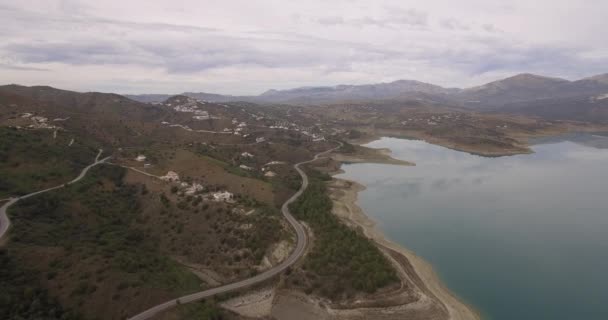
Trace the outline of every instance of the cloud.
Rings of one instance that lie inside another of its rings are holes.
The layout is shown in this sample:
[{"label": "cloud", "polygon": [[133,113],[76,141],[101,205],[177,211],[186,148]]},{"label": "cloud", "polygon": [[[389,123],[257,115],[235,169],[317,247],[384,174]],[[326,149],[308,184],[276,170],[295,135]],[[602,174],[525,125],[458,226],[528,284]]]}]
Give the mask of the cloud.
[{"label": "cloud", "polygon": [[22,66],[17,65],[5,64],[0,63],[0,69],[10,70],[25,71],[49,71],[49,69],[32,67]]},{"label": "cloud", "polygon": [[328,41],[320,39],[291,37],[287,39],[270,34],[258,34],[247,37],[230,35],[173,26],[170,31],[164,30],[159,31],[155,34],[161,36],[165,33],[177,34],[177,39],[166,38],[162,43],[153,38],[139,37],[136,29],[123,26],[118,33],[126,35],[120,38],[92,39],[82,35],[76,35],[68,41],[55,42],[41,41],[22,43],[8,43],[0,46],[0,51],[22,64],[55,63],[74,65],[134,65],[163,68],[170,73],[194,73],[216,68],[249,65],[261,66],[269,68],[286,68],[311,67],[327,65],[336,70],[345,61],[353,63],[387,59],[398,53],[388,50],[382,50],[336,41]]},{"label": "cloud", "polygon": [[405,9],[393,7],[394,8],[390,8],[389,23],[414,26],[426,26],[428,23],[428,13],[420,10],[414,9]]},{"label": "cloud", "polygon": [[424,12],[414,9],[403,9],[394,7],[389,9],[380,16],[372,16],[366,15],[357,17],[347,18],[340,16],[325,16],[321,17],[316,20],[319,24],[326,26],[352,26],[360,28],[369,26],[385,28],[390,28],[402,26],[417,27],[423,27],[428,25],[428,14]]},{"label": "cloud", "polygon": [[440,22],[440,26],[445,29],[452,30],[469,30],[470,28],[468,25],[461,22],[455,19],[449,18],[445,18],[447,19],[442,19]]},{"label": "cloud", "polygon": [[493,24],[485,23],[487,24],[483,24],[482,27],[485,31],[490,32],[499,32]]},{"label": "cloud", "polygon": [[347,23],[343,17],[337,16],[325,16],[327,17],[322,17],[317,20],[319,24],[330,26],[345,24]]},{"label": "cloud", "polygon": [[[216,91],[221,93],[254,94],[273,88],[279,89],[307,85],[361,84],[402,79],[415,79],[447,86],[462,87],[476,85],[518,72],[532,72],[555,76],[575,78],[608,71],[608,44],[599,30],[608,29],[608,24],[601,13],[608,11],[608,3],[597,1],[594,9],[562,0],[540,0],[552,5],[553,11],[544,11],[522,1],[515,1],[506,6],[499,0],[465,0],[449,8],[441,1],[380,0],[291,2],[278,5],[274,0],[217,2],[182,0],[179,6],[170,1],[23,0],[9,4],[0,4],[0,38],[0,82],[56,85],[75,90],[124,90],[144,92]],[[562,24],[566,18],[573,23]]]},{"label": "cloud", "polygon": [[56,62],[76,65],[85,64],[121,64],[135,62],[129,55],[129,50],[126,48],[122,49],[110,43],[98,43],[94,42],[88,43],[72,43],[63,42],[59,43],[41,43],[19,44],[10,44],[2,46],[2,50],[8,54],[15,57],[20,63],[30,64]]}]

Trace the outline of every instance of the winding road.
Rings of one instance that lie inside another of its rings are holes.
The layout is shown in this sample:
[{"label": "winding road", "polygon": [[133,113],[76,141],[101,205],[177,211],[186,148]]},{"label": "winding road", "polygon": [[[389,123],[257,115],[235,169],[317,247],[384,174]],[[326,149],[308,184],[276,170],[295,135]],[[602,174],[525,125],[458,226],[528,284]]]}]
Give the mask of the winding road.
[{"label": "winding road", "polygon": [[3,205],[0,209],[0,240],[2,240],[7,232],[10,226],[10,219],[8,218],[7,211],[8,208],[20,200],[28,198],[50,191],[58,189],[77,182],[82,179],[91,168],[95,166],[108,160],[111,156],[105,158],[100,160],[99,159],[103,151],[104,150],[100,149],[93,163],[83,169],[77,177],[69,182],[53,187],[42,190],[18,197],[10,198],[8,202]]},{"label": "winding road", "polygon": [[129,320],[141,320],[148,319],[160,312],[178,305],[201,300],[216,295],[248,287],[265,281],[279,274],[292,265],[304,254],[308,241],[308,236],[302,225],[293,217],[289,210],[289,205],[298,199],[299,196],[305,191],[308,186],[308,176],[299,166],[313,162],[321,157],[342,147],[342,142],[337,142],[341,145],[318,154],[311,160],[306,161],[295,164],[294,167],[300,175],[302,179],[302,183],[300,189],[282,205],[282,214],[287,220],[296,232],[297,240],[296,246],[288,258],[276,266],[268,270],[253,277],[218,287],[191,294],[174,299],[155,306],[141,313],[129,318]]}]

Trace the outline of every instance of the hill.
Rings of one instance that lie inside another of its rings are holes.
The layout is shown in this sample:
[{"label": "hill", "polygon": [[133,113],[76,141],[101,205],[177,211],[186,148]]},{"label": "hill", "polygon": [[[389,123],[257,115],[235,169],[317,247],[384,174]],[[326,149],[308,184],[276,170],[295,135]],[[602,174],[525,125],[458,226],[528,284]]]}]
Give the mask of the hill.
[{"label": "hill", "polygon": [[[0,295],[0,318],[28,318],[39,312],[40,303],[54,305],[60,317],[123,319],[174,297],[251,277],[283,262],[294,246],[294,234],[280,213],[281,205],[300,187],[301,177],[292,166],[336,145],[325,139],[326,131],[315,116],[297,109],[241,103],[221,104],[204,102],[185,96],[173,96],[158,104],[147,104],[109,93],[81,93],[40,86],[32,87],[11,85],[0,87],[0,155],[4,161],[0,168],[3,177],[0,194],[4,200],[52,186],[61,186],[92,160],[98,149],[104,149],[104,156],[112,155],[109,162],[90,171],[81,182],[18,201],[6,211],[13,223],[2,243],[7,248],[0,252],[0,263],[8,269],[0,277],[0,286],[8,289]],[[351,253],[358,264],[392,270],[388,260],[377,261],[382,255],[364,236],[335,220],[329,236],[349,232],[349,240],[367,247],[368,251]],[[332,297],[368,294],[387,286],[395,286],[399,280],[395,276],[381,279],[371,286],[339,287],[332,289]],[[360,266],[346,261],[340,266],[352,269]],[[42,302],[29,301],[30,291]],[[368,268],[360,271],[361,277],[375,270]],[[332,270],[331,276],[337,276],[338,270]]]},{"label": "hill", "polygon": [[480,86],[466,89],[457,94],[456,98],[461,99],[464,104],[471,106],[478,105],[482,106],[491,105],[501,105],[507,103],[539,99],[541,97],[549,97],[559,93],[558,89],[569,81],[563,79],[544,77],[531,74],[521,74],[515,76],[493,82]]},{"label": "hill", "polygon": [[[400,80],[388,83],[369,84],[361,85],[346,85],[311,87],[303,87],[285,90],[269,90],[257,96],[241,96],[223,95],[200,92],[183,92],[182,95],[204,101],[213,102],[245,101],[249,102],[302,105],[336,103],[352,101],[359,101],[413,99],[418,96],[442,96],[451,94],[461,91],[457,89],[449,89],[413,80]],[[168,99],[171,95],[153,94],[144,94],[142,95],[126,95],[126,97],[137,101],[149,103],[158,103]]]},{"label": "hill", "polygon": [[306,87],[287,90],[270,90],[255,98],[261,101],[279,103],[308,104],[321,104],[354,101],[395,100],[411,98],[415,98],[417,94],[424,95],[431,95],[440,96],[447,95],[458,92],[458,89],[448,89],[434,85],[412,80],[399,80],[394,82],[365,85],[340,85],[332,87]]},{"label": "hill", "polygon": [[[599,75],[574,81],[531,74],[521,74],[475,87],[463,89],[443,87],[413,80],[402,80],[386,83],[359,85],[345,85],[297,88],[285,90],[269,90],[257,96],[235,96],[188,92],[182,95],[205,101],[218,102],[243,101],[264,104],[310,105],[323,105],[349,103],[363,103],[400,102],[409,103],[413,101],[456,108],[467,108],[482,111],[533,115],[550,119],[596,121],[608,121],[603,112],[586,112],[591,106],[577,108],[578,104],[608,94],[608,74]],[[159,102],[169,97],[165,95],[128,95],[129,98],[145,102]],[[555,112],[551,112],[551,106],[559,106]],[[592,107],[601,109],[601,104]]]}]

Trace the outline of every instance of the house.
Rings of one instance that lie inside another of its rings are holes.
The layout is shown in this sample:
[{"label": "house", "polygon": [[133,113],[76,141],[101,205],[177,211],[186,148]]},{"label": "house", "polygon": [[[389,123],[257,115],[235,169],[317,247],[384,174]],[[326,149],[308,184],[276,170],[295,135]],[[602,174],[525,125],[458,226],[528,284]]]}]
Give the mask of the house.
[{"label": "house", "polygon": [[33,121],[39,123],[46,123],[48,120],[48,118],[40,116],[34,116],[30,118]]},{"label": "house", "polygon": [[216,201],[228,201],[232,199],[233,195],[232,193],[226,191],[223,191],[219,192],[213,193],[213,200]]},{"label": "house", "polygon": [[141,162],[145,161],[148,158],[144,155],[138,155],[135,159],[136,161]]},{"label": "house", "polygon": [[184,194],[189,195],[193,195],[204,190],[204,186],[198,183],[194,183],[191,185],[189,185],[185,188],[184,193]]},{"label": "house", "polygon": [[160,179],[164,181],[179,181],[179,176],[176,172],[170,171],[164,176],[161,176]]},{"label": "house", "polygon": [[279,165],[286,164],[285,162],[281,161],[272,161],[268,163],[263,166]]}]

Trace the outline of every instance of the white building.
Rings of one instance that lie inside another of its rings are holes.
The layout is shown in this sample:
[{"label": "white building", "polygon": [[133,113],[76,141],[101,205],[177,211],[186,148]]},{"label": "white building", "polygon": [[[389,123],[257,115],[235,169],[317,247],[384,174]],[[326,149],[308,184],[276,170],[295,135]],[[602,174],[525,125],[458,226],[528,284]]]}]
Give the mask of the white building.
[{"label": "white building", "polygon": [[170,171],[164,176],[161,176],[160,179],[164,181],[179,181],[179,176],[176,172]]},{"label": "white building", "polygon": [[34,116],[30,118],[33,121],[39,123],[46,123],[48,120],[48,118],[40,116]]},{"label": "white building", "polygon": [[136,161],[141,162],[145,161],[148,158],[144,155],[138,155],[135,159]]},{"label": "white building", "polygon": [[191,185],[189,185],[185,188],[184,193],[184,194],[188,195],[192,195],[196,194],[196,193],[204,190],[204,186],[198,183],[194,183]]},{"label": "white building", "polygon": [[225,191],[221,191],[223,192],[219,192],[213,193],[213,200],[216,201],[228,201],[232,199],[233,195],[232,193]]},{"label": "white building", "polygon": [[281,161],[272,161],[264,165],[266,166],[277,165],[281,165],[286,164],[285,162]]}]

